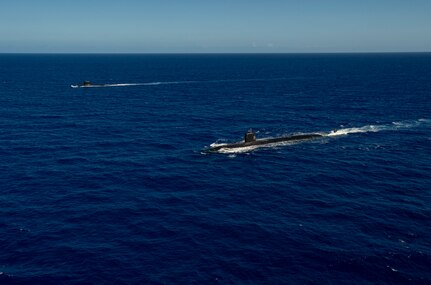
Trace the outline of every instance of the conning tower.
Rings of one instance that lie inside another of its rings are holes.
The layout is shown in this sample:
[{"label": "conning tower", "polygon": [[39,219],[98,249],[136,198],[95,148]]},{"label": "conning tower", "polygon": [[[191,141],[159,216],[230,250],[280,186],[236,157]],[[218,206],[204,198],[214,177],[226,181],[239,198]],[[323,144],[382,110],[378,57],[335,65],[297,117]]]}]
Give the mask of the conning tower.
[{"label": "conning tower", "polygon": [[256,141],[256,134],[251,130],[253,129],[249,129],[245,135],[244,138],[244,142],[247,143]]}]

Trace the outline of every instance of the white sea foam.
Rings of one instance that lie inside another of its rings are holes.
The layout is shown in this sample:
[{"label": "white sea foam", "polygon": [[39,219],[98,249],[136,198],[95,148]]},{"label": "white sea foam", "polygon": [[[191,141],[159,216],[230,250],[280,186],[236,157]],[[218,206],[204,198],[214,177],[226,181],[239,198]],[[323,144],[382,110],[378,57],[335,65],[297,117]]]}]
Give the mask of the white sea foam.
[{"label": "white sea foam", "polygon": [[355,133],[377,132],[386,128],[387,127],[382,125],[382,126],[369,125],[367,126],[360,127],[358,128],[346,128],[342,129],[334,130],[329,133],[325,134],[323,133],[324,135],[329,136],[334,136],[345,135]]},{"label": "white sea foam", "polygon": [[431,124],[431,120],[425,119],[420,119],[418,120],[409,120],[405,121],[393,122],[391,124],[371,125],[367,125],[362,127],[352,128],[346,128],[334,130],[326,134],[322,133],[327,136],[333,136],[346,135],[354,133],[365,133],[369,132],[390,131],[413,128],[414,127],[426,126]]},{"label": "white sea foam", "polygon": [[216,147],[226,145],[226,143],[213,143],[209,146],[212,147]]}]

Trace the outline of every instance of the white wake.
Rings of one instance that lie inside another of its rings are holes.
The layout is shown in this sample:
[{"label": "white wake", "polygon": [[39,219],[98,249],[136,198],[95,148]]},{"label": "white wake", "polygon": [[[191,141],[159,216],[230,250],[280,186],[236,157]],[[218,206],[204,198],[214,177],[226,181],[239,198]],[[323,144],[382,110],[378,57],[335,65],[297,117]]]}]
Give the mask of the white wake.
[{"label": "white wake", "polygon": [[388,131],[392,131],[412,128],[422,126],[431,125],[431,120],[427,119],[421,119],[417,120],[414,120],[395,122],[388,124],[368,125],[361,127],[344,128],[340,129],[334,130],[328,133],[320,133],[330,137],[335,136],[346,135],[356,133],[366,133],[371,132]]}]

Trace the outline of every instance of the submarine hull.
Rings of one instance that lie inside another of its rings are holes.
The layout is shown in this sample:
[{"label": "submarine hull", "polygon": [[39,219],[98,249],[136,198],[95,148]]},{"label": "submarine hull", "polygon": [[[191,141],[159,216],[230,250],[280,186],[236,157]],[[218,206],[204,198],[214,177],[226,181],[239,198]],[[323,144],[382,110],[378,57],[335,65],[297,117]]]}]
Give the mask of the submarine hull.
[{"label": "submarine hull", "polygon": [[90,81],[87,80],[85,81],[80,85],[71,85],[72,88],[78,88],[95,87],[104,87],[108,85],[106,84],[94,84]]},{"label": "submarine hull", "polygon": [[105,87],[108,85],[102,84],[88,84],[90,85],[86,84],[88,85],[71,85],[72,88],[84,88],[99,87]]},{"label": "submarine hull", "polygon": [[214,152],[218,151],[221,149],[232,149],[245,147],[252,146],[264,145],[269,144],[281,142],[293,141],[308,140],[314,139],[322,137],[322,135],[318,134],[304,134],[300,135],[295,135],[276,138],[263,139],[259,139],[254,141],[237,143],[230,144],[226,144],[210,148],[209,151]]}]

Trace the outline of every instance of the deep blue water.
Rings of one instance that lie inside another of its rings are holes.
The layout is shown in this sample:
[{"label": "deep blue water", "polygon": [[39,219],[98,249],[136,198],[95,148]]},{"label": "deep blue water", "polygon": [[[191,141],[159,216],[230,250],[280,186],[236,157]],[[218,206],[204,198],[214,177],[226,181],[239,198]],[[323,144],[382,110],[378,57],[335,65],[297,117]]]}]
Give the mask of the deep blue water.
[{"label": "deep blue water", "polygon": [[[0,55],[0,284],[431,284],[431,54],[197,55]],[[297,133],[318,132],[326,135],[318,140],[253,149],[244,149],[231,153],[208,154],[210,144],[240,141],[249,127],[261,138]],[[70,88],[84,80],[107,84],[141,83],[134,85],[93,88]]]}]

